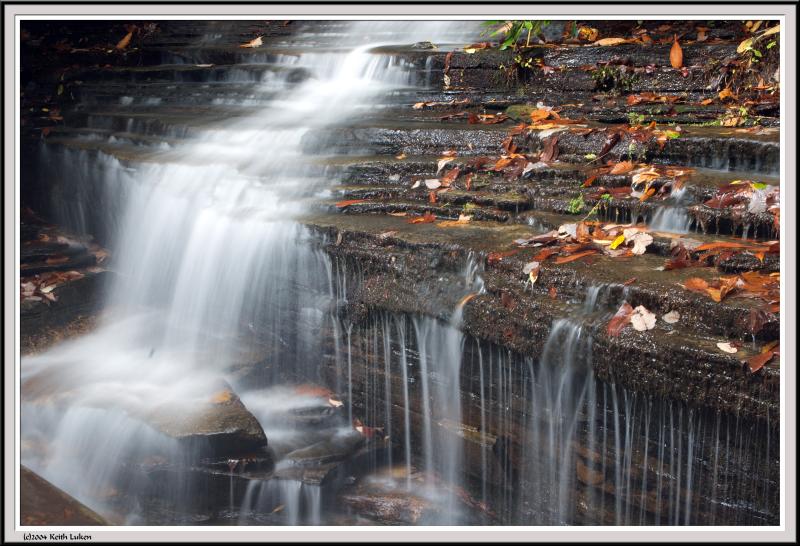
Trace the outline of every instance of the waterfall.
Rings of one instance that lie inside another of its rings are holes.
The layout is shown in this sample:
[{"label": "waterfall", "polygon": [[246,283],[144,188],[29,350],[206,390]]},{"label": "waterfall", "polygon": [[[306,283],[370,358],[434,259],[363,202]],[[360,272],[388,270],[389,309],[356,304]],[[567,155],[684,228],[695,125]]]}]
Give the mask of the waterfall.
[{"label": "waterfall", "polygon": [[[95,152],[46,146],[41,150],[43,170],[51,166],[50,176],[68,172],[54,196],[61,221],[78,232],[97,232],[116,253],[112,265],[117,274],[106,302],[107,313],[98,330],[50,351],[23,359],[23,440],[32,445],[36,438],[50,438],[47,454],[23,449],[23,461],[43,476],[105,514],[118,510],[90,491],[110,487],[122,461],[138,453],[132,446],[175,463],[174,453],[146,423],[167,403],[189,408],[219,391],[220,379],[229,378],[259,337],[275,344],[273,367],[313,376],[321,353],[318,333],[331,319],[330,261],[310,243],[309,234],[296,220],[309,210],[307,201],[324,194],[331,182],[303,157],[302,135],[346,121],[364,110],[380,106],[380,97],[415,83],[413,74],[392,56],[369,53],[377,46],[412,40],[439,40],[441,36],[461,34],[471,25],[408,22],[396,24],[361,22],[343,27],[343,35],[355,37],[360,45],[338,42],[339,50],[312,50],[301,56],[272,59],[293,70],[268,70],[254,81],[236,69],[227,74],[225,82],[250,82],[259,93],[275,93],[263,108],[248,115],[208,124],[189,124],[189,129],[172,126],[168,119],[146,124],[130,117],[121,128],[113,117],[88,115],[88,127],[162,138],[164,146],[109,138],[106,148]],[[123,144],[135,146],[138,156],[123,161],[112,152]],[[292,78],[299,68],[311,75],[297,85]],[[97,445],[114,445],[104,457],[97,456]],[[293,500],[286,505],[292,522],[297,522]],[[310,520],[320,522],[319,508],[312,509]],[[203,39],[217,41],[216,33]]]}]

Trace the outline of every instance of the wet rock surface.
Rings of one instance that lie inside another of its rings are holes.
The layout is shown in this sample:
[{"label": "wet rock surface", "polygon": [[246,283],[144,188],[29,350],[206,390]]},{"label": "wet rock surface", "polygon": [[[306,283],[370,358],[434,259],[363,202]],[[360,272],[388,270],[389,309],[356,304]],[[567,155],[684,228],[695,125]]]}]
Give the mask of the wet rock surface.
[{"label": "wet rock surface", "polygon": [[157,406],[141,417],[149,424],[163,433],[184,443],[190,451],[203,453],[208,456],[219,455],[233,455],[261,450],[267,447],[267,438],[259,422],[245,407],[237,395],[222,381],[217,392],[209,394],[209,400],[204,404],[193,403],[189,406],[185,402],[165,403]]}]

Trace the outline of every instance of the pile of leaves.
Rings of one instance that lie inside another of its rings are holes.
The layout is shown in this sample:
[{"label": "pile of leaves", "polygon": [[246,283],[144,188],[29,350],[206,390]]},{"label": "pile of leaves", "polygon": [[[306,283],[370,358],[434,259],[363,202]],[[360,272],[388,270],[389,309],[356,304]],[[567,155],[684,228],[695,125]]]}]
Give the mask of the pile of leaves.
[{"label": "pile of leaves", "polygon": [[729,209],[741,213],[759,214],[767,212],[774,216],[773,225],[776,231],[780,229],[780,191],[779,187],[748,180],[736,180],[719,188],[715,196],[703,203],[703,206],[714,209]]},{"label": "pile of leaves", "polygon": [[563,264],[594,255],[605,255],[619,258],[645,254],[647,248],[653,241],[652,236],[642,226],[585,221],[563,224],[558,229],[527,239],[518,239],[513,241],[518,247],[542,248],[532,259],[537,265],[552,257],[555,264]]},{"label": "pile of leaves", "polygon": [[688,278],[682,285],[685,289],[706,295],[716,302],[721,302],[729,295],[735,293],[740,296],[756,299],[764,302],[763,310],[777,314],[780,310],[780,273],[763,274],[755,271],[748,271],[738,275],[724,276],[709,280],[696,277]]},{"label": "pile of leaves", "polygon": [[[83,278],[86,275],[77,271],[54,271],[23,278],[20,285],[20,292],[21,302],[31,301],[34,302],[43,302],[48,305],[52,302],[57,301],[57,297],[54,291],[58,287],[70,282]],[[91,272],[95,272],[94,268],[90,268]]]}]

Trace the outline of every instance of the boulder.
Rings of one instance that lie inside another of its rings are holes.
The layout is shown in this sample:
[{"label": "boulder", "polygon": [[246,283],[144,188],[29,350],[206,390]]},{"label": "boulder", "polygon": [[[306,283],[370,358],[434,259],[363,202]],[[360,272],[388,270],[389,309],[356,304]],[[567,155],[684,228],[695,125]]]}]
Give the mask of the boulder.
[{"label": "boulder", "polygon": [[26,467],[20,466],[20,521],[22,525],[73,526],[85,526],[108,525],[107,521],[101,516],[68,494]]}]

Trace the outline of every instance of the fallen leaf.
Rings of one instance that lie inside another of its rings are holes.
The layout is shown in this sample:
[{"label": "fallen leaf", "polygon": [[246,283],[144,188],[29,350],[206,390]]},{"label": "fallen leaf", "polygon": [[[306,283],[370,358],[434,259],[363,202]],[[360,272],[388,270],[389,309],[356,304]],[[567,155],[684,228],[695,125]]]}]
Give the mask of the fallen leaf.
[{"label": "fallen leaf", "polygon": [[563,264],[571,262],[590,255],[595,254],[599,251],[593,249],[574,254],[569,256],[563,256],[556,259],[555,262],[557,264]]},{"label": "fallen leaf", "polygon": [[670,61],[672,68],[679,69],[683,67],[683,53],[677,38],[677,35],[674,35],[674,39],[673,44],[670,51]]},{"label": "fallen leaf", "polygon": [[685,280],[683,284],[684,288],[691,291],[700,292],[705,293],[708,287],[708,282],[703,279],[696,277],[692,277]]},{"label": "fallen leaf", "polygon": [[551,286],[548,292],[548,296],[552,299],[556,299],[557,295],[557,289],[553,286]]},{"label": "fallen leaf", "polygon": [[768,351],[757,354],[751,357],[746,361],[751,372],[754,373],[761,369],[765,365],[775,356],[775,351]]},{"label": "fallen leaf", "polygon": [[611,46],[623,44],[629,42],[629,40],[624,38],[605,38],[596,41],[591,45],[604,46]]},{"label": "fallen leaf", "polygon": [[736,353],[738,352],[738,348],[734,347],[729,343],[725,342],[720,342],[715,345],[719,348],[719,349],[727,353],[732,353],[730,354]]},{"label": "fallen leaf", "polygon": [[633,309],[631,305],[626,302],[625,301],[613,317],[612,317],[607,326],[607,333],[611,336],[617,336],[621,331],[630,321],[631,314],[633,313]]},{"label": "fallen leaf", "polygon": [[634,166],[632,161],[624,161],[616,164],[609,172],[609,174],[614,175],[618,175],[627,173],[633,170]]},{"label": "fallen leaf", "polygon": [[540,268],[540,264],[536,260],[528,263],[524,266],[523,271],[528,277],[531,284],[534,284],[538,278]]},{"label": "fallen leaf", "polygon": [[449,171],[440,179],[443,186],[448,186],[454,182],[457,178],[460,172],[460,167],[455,167]]},{"label": "fallen leaf", "polygon": [[244,44],[240,44],[239,47],[242,48],[255,48],[259,47],[264,44],[261,36],[258,37]]},{"label": "fallen leaf", "polygon": [[336,208],[342,208],[355,204],[366,202],[368,200],[362,199],[356,199],[352,200],[346,200],[335,203]]},{"label": "fallen leaf", "polygon": [[754,38],[748,38],[740,43],[737,48],[737,52],[738,54],[742,54],[747,51],[751,49],[752,49]]},{"label": "fallen leaf", "polygon": [[646,307],[640,305],[636,307],[630,317],[631,323],[635,330],[640,331],[645,331],[653,329],[656,324],[656,315],[645,308]]},{"label": "fallen leaf", "polygon": [[423,181],[425,185],[428,189],[436,189],[440,187],[442,185],[439,179],[427,179]]},{"label": "fallen leaf", "polygon": [[413,224],[432,223],[436,221],[436,216],[430,212],[425,212],[422,216],[418,216],[413,218],[409,218],[406,222]]},{"label": "fallen leaf", "polygon": [[487,258],[487,262],[489,265],[493,265],[499,262],[504,258],[517,254],[519,251],[519,249],[512,249],[514,250],[504,251],[492,252],[488,254]]},{"label": "fallen leaf", "polygon": [[407,156],[407,154],[403,153],[401,153],[397,155],[396,154],[395,159],[400,160],[402,160],[406,158]]},{"label": "fallen leaf", "polygon": [[448,158],[443,158],[438,161],[437,166],[437,174],[443,169],[446,164],[454,160],[453,156]]},{"label": "fallen leaf", "polygon": [[558,136],[551,136],[545,141],[543,150],[539,157],[540,161],[545,162],[555,161],[558,157],[559,153],[558,144]]},{"label": "fallen leaf", "polygon": [[119,41],[115,47],[116,49],[121,50],[125,49],[130,43],[134,32],[134,30],[131,30]]},{"label": "fallen leaf", "polygon": [[780,32],[781,28],[781,24],[775,25],[777,26],[772,27],[766,31],[761,35],[761,38]]},{"label": "fallen leaf", "polygon": [[610,246],[611,250],[615,249],[626,240],[624,235],[619,235],[618,237],[614,239]]},{"label": "fallen leaf", "polygon": [[641,255],[645,253],[646,249],[653,241],[653,237],[647,233],[643,232],[638,232],[629,239],[635,244],[631,250],[634,255]]}]

